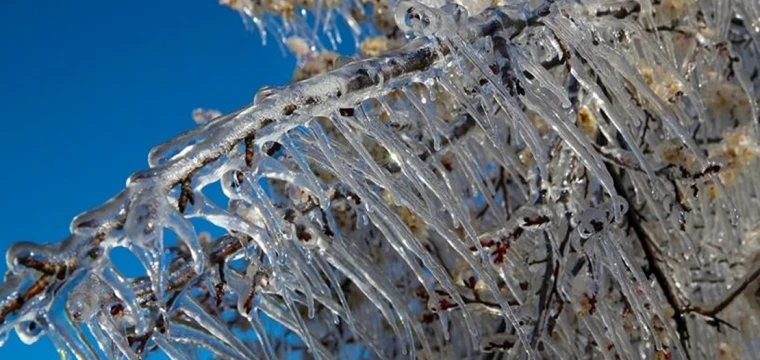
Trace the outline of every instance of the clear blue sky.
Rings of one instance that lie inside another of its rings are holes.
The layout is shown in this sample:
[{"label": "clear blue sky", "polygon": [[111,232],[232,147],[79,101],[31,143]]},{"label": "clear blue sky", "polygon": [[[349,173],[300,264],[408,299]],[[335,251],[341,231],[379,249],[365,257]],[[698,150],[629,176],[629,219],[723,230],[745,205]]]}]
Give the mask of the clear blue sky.
[{"label": "clear blue sky", "polygon": [[[219,5],[217,0],[42,1],[2,0],[0,6],[0,89],[0,161],[0,248],[3,254],[10,243],[20,239],[42,242],[58,241],[66,236],[71,218],[79,213],[102,203],[122,188],[129,173],[147,167],[147,153],[152,146],[195,125],[189,113],[196,107],[214,107],[227,112],[248,103],[261,85],[282,85],[289,82],[296,60],[283,57],[275,44],[262,47],[258,34],[246,31],[238,14]],[[24,346],[14,334],[0,350],[1,359],[27,358],[51,359],[58,358],[49,341],[42,340],[32,347]],[[2,260],[0,271],[5,272],[6,266]]]}]

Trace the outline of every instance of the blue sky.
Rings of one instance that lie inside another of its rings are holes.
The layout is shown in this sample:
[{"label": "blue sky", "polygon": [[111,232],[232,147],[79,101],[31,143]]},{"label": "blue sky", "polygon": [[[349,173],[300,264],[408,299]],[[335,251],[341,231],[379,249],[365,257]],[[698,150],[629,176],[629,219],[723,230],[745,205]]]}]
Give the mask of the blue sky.
[{"label": "blue sky", "polygon": [[[238,14],[219,5],[217,0],[105,1],[86,0],[37,2],[20,0],[2,0],[0,4],[0,98],[0,159],[3,163],[0,179],[0,248],[3,252],[14,241],[23,239],[40,242],[58,241],[66,236],[71,218],[79,213],[102,203],[122,188],[129,174],[147,166],[147,153],[152,146],[194,126],[190,113],[195,107],[213,107],[227,112],[248,103],[258,89],[265,84],[279,86],[289,82],[296,60],[284,57],[270,39],[268,46],[262,48],[259,34],[246,31]],[[43,340],[31,347],[24,346],[14,334],[0,350],[0,358],[27,357],[45,359],[57,357],[49,341]],[[0,271],[7,269],[3,260]]]}]

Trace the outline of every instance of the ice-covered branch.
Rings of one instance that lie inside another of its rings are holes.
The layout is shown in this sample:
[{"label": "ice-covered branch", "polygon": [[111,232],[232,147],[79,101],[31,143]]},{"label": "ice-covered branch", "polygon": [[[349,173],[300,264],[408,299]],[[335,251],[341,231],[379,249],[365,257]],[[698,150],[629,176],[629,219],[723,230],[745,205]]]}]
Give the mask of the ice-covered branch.
[{"label": "ice-covered branch", "polygon": [[[504,353],[510,358],[713,358],[719,356],[752,356],[759,345],[758,267],[754,259],[760,248],[758,198],[758,52],[753,1],[599,1],[509,2],[485,9],[478,4],[399,2],[374,4],[374,22],[391,11],[396,23],[380,37],[405,46],[354,62],[312,54],[312,39],[283,39],[304,61],[319,61],[332,70],[279,89],[262,88],[251,105],[215,118],[151,150],[148,169],[130,176],[126,189],[103,205],[73,219],[70,238],[55,244],[16,243],[7,253],[9,270],[0,289],[0,336],[14,331],[29,343],[46,334],[60,350],[84,358],[114,357],[139,358],[158,349],[174,359],[207,353],[226,358],[280,358],[305,352],[318,359],[368,353],[373,358],[464,356],[474,353]],[[322,2],[229,2],[264,29],[263,12],[282,13],[286,30],[298,29],[294,7],[302,6],[322,15]],[[115,248],[126,248],[145,268],[145,276],[128,279],[111,258]],[[369,11],[340,7],[354,22]],[[218,230],[213,237],[197,234],[203,222]]]}]

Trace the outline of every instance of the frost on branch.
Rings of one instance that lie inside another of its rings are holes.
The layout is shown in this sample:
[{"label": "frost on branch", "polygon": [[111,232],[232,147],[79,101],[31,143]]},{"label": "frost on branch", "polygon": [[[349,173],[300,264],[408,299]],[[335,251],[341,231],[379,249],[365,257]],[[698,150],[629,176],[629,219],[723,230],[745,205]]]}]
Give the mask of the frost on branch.
[{"label": "frost on branch", "polygon": [[[175,359],[212,355],[221,358],[451,358],[503,356],[507,358],[752,359],[760,352],[760,261],[758,70],[760,6],[754,1],[503,1],[493,6],[430,2],[279,2],[226,1],[262,29],[282,35],[282,42],[302,57],[296,83],[280,89],[262,88],[248,107],[220,116],[199,110],[200,126],[152,149],[149,169],[132,175],[125,189],[105,204],[74,219],[69,239],[48,245],[17,243],[7,253],[9,270],[0,289],[0,335],[14,331],[28,344],[45,335],[62,351],[82,358],[117,357],[137,359],[159,351]],[[366,35],[361,26],[373,23],[377,31],[358,43],[364,60],[324,52],[302,14],[313,14],[328,34],[335,25],[332,15],[341,14],[357,37]],[[126,248],[145,267],[145,277],[127,278],[110,257],[116,248]],[[202,221],[216,226],[219,236],[213,239],[197,234]],[[208,189],[222,188],[223,200]]]}]

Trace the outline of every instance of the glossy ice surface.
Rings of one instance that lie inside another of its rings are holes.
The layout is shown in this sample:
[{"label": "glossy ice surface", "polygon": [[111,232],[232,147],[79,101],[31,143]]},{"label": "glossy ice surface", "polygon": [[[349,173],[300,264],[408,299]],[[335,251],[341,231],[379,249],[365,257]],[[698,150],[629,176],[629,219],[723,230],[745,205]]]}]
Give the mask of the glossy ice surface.
[{"label": "glossy ice surface", "polygon": [[[75,217],[66,240],[46,245],[18,243],[7,251],[9,270],[0,291],[0,335],[15,331],[28,343],[46,335],[64,353],[87,359],[121,357],[135,360],[155,351],[177,359],[212,355],[223,358],[347,357],[390,358],[462,358],[472,356],[515,358],[750,359],[760,352],[758,197],[758,66],[760,6],[756,1],[505,1],[496,3],[340,2],[275,0],[261,2],[225,1],[262,33],[274,33],[284,48],[299,56],[298,82],[282,88],[262,88],[248,107],[211,119],[198,118],[201,125],[151,149],[148,168],[129,177],[125,189],[101,206]],[[341,40],[335,22],[345,21],[357,40],[361,61],[323,51]],[[109,257],[116,248],[125,248],[144,266],[146,277],[127,278]],[[203,222],[218,230],[212,236],[198,231]]]}]

